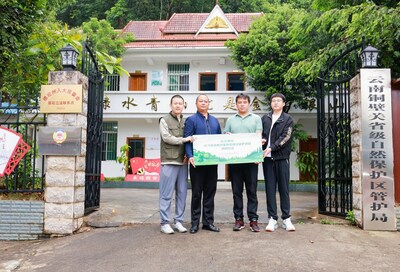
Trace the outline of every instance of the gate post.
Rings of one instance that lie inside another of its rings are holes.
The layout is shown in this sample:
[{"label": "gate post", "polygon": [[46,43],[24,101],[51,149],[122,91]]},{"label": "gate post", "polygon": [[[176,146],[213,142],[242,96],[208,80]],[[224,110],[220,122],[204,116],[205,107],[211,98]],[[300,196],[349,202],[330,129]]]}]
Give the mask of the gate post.
[{"label": "gate post", "polygon": [[392,121],[390,75],[390,69],[361,69],[359,74],[351,80],[350,85],[351,129],[352,156],[353,210],[357,224],[364,229],[369,230],[396,230],[396,216],[394,210],[393,150],[392,135]]},{"label": "gate post", "polygon": [[82,131],[81,156],[69,156],[65,155],[55,156],[50,155],[46,157],[45,180],[45,194],[44,192],[45,204],[44,233],[48,234],[61,235],[71,234],[82,226],[84,214],[85,192],[85,172],[87,117],[88,85],[88,79],[85,75],[78,71],[58,71],[49,73],[49,85],[62,84],[78,84],[82,85],[82,100],[83,104],[81,113],[54,114],[49,113],[47,119],[47,126],[52,127],[81,127]]},{"label": "gate post", "polygon": [[361,107],[361,89],[360,76],[358,73],[350,82],[350,94],[351,130],[352,173],[352,182],[353,206],[352,208],[356,223],[358,226],[362,227],[362,214],[363,210],[362,201],[362,184],[361,175],[362,177],[361,168],[361,152],[360,154],[362,133],[361,128],[361,113],[360,115]]}]

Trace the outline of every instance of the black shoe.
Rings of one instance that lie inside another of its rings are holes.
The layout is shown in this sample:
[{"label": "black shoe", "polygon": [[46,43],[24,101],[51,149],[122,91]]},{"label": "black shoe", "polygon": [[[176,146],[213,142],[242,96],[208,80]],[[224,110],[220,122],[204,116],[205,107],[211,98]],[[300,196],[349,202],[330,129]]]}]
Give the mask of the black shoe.
[{"label": "black shoe", "polygon": [[197,225],[192,225],[190,229],[190,233],[192,233],[193,234],[198,232],[199,228],[199,226]]},{"label": "black shoe", "polygon": [[203,225],[202,228],[203,230],[207,230],[215,232],[220,232],[220,229],[212,224],[208,225]]}]

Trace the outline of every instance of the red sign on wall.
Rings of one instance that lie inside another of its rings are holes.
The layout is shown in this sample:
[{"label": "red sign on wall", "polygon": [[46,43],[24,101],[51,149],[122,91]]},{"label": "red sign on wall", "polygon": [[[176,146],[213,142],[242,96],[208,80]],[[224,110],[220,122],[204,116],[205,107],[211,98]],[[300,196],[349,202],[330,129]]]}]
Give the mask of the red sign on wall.
[{"label": "red sign on wall", "polygon": [[125,176],[125,181],[129,181],[152,182],[159,182],[160,178],[159,174],[160,172],[160,164],[161,162],[159,158],[157,159],[147,159],[139,157],[135,157],[130,159],[130,163],[132,171],[133,174]]}]

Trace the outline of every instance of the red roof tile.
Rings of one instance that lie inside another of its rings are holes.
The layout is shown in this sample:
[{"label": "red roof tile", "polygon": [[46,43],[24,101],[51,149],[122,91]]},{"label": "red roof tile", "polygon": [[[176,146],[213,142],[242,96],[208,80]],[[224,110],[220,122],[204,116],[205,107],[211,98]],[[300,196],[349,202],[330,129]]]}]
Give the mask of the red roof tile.
[{"label": "red roof tile", "polygon": [[[167,23],[164,29],[163,33],[197,33],[197,32],[203,24],[207,18],[209,14],[207,13],[182,13],[180,14],[174,14]],[[244,32],[248,31],[251,22],[262,15],[262,13],[235,13],[233,14],[225,14],[226,17],[230,22],[235,29],[239,32]]]},{"label": "red roof tile", "polygon": [[122,31],[124,33],[133,33],[134,36],[136,40],[145,39],[158,39],[162,38],[162,33],[161,31],[165,25],[168,21],[130,21],[124,28]]},{"label": "red roof tile", "polygon": [[[195,37],[195,35],[208,17],[210,13],[183,13],[179,14],[174,14],[169,21],[130,21],[121,32],[134,33],[135,41],[125,45],[124,47],[131,48],[154,47],[167,47],[218,46],[222,46],[226,40],[238,38],[234,33],[201,33]],[[237,32],[247,32],[252,21],[260,17],[263,13],[237,13],[233,14],[225,14],[225,15]]]},{"label": "red roof tile", "polygon": [[178,48],[179,47],[224,47],[224,45],[225,41],[171,41],[149,42],[145,42],[139,41],[141,42],[134,42],[126,44],[124,47],[129,48],[157,48],[174,47]]}]

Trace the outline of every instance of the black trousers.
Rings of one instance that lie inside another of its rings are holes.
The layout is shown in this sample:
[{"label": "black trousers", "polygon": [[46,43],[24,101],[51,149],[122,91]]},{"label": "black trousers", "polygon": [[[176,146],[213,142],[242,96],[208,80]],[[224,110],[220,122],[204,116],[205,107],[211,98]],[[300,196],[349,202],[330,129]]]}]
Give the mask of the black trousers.
[{"label": "black trousers", "polygon": [[209,225],[214,223],[214,199],[217,187],[217,165],[204,166],[200,166],[194,167],[190,164],[190,176],[192,189],[191,210],[191,225],[198,225],[200,221],[201,211],[203,209],[202,218],[202,225]]},{"label": "black trousers", "polygon": [[246,163],[242,164],[229,164],[229,171],[231,179],[231,183],[233,195],[233,211],[235,219],[239,219],[243,220],[243,189],[245,184],[247,199],[247,216],[250,221],[254,220],[258,220],[257,210],[258,208],[257,190],[258,174],[258,164],[252,163]]},{"label": "black trousers", "polygon": [[278,188],[280,199],[280,206],[282,214],[281,218],[284,219],[291,217],[290,212],[289,182],[290,174],[289,161],[288,159],[278,160],[273,160],[269,157],[265,157],[263,164],[263,168],[265,183],[265,188],[267,201],[267,207],[268,217],[276,220],[278,219],[277,208],[276,189],[276,185]]}]

